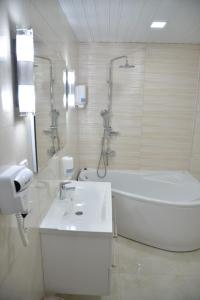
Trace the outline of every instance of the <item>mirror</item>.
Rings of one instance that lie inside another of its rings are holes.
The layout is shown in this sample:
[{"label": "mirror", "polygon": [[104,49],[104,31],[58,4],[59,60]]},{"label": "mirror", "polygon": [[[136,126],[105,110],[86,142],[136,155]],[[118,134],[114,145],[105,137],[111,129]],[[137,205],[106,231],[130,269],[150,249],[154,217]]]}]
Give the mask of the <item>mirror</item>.
[{"label": "mirror", "polygon": [[49,159],[61,149],[64,147],[66,136],[65,138],[66,126],[66,109],[64,106],[63,102],[65,91],[63,80],[63,72],[66,68],[65,62],[60,58],[47,55],[35,55],[34,66],[35,88],[36,109],[35,118],[36,140],[37,155],[38,171],[42,170],[47,164]]},{"label": "mirror", "polygon": [[28,159],[30,168],[36,173],[46,167],[50,158],[52,157],[66,145],[67,119],[66,109],[68,105],[69,86],[68,81],[68,72],[66,68],[66,64],[61,54],[57,52],[42,42],[34,42],[33,28],[17,28],[13,27],[12,49],[13,71],[13,89],[15,97],[16,116],[21,117],[25,117],[27,125],[27,131],[28,145],[30,156]]}]

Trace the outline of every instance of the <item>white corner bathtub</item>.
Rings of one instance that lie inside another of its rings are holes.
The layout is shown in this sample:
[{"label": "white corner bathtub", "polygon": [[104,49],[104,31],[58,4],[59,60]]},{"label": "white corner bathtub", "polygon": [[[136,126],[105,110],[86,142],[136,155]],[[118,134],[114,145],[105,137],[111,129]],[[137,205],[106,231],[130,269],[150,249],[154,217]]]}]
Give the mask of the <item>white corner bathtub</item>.
[{"label": "white corner bathtub", "polygon": [[112,183],[113,201],[113,206],[116,213],[116,220],[118,233],[123,236],[145,244],[153,246],[161,249],[173,251],[191,251],[200,248],[200,182],[194,178],[191,174],[185,171],[121,171],[114,170],[108,171],[107,176],[103,179],[98,178],[95,169],[83,169],[79,176],[79,180],[98,181],[108,181]]}]

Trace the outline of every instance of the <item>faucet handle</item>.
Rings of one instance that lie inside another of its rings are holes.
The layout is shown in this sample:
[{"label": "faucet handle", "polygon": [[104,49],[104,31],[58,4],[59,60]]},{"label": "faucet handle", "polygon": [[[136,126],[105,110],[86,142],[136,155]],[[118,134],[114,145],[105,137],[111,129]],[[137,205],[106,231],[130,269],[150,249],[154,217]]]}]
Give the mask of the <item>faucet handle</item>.
[{"label": "faucet handle", "polygon": [[118,133],[120,132],[111,130],[109,133],[110,136],[116,136],[120,134]]},{"label": "faucet handle", "polygon": [[108,150],[104,152],[107,157],[111,157],[116,155],[114,154],[117,153],[113,150],[108,149]]},{"label": "faucet handle", "polygon": [[62,195],[64,190],[75,190],[75,187],[71,187],[65,188],[65,185],[72,183],[73,182],[66,180],[68,181],[64,181],[60,182],[60,186],[59,190],[60,194],[60,200],[64,199],[63,198],[63,196]]},{"label": "faucet handle", "polygon": [[62,185],[73,183],[69,180],[63,180],[65,181],[61,181],[60,184],[64,184]]},{"label": "faucet handle", "polygon": [[109,137],[114,136],[120,135],[119,134],[119,132],[118,131],[114,131],[111,126],[107,127],[104,127],[104,129],[106,133]]},{"label": "faucet handle", "polygon": [[60,189],[63,189],[64,186],[71,183],[72,182],[67,180],[65,181],[60,182]]}]

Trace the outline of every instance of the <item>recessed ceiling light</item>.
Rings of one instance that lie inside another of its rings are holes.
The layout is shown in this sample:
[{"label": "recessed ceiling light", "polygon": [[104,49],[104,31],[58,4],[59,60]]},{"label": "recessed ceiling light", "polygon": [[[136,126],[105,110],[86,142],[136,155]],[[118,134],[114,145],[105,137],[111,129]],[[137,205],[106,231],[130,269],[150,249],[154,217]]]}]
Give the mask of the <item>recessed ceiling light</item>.
[{"label": "recessed ceiling light", "polygon": [[160,28],[161,29],[165,27],[167,23],[168,22],[160,22],[154,21],[156,22],[152,22],[150,27],[153,28]]}]

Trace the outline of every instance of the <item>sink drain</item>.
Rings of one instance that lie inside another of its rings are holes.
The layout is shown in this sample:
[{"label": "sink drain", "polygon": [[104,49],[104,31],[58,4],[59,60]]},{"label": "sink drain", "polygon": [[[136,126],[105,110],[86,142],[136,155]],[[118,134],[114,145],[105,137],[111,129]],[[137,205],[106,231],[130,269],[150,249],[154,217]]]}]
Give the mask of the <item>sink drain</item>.
[{"label": "sink drain", "polygon": [[83,213],[82,211],[78,211],[74,213],[79,216],[84,214]]}]

